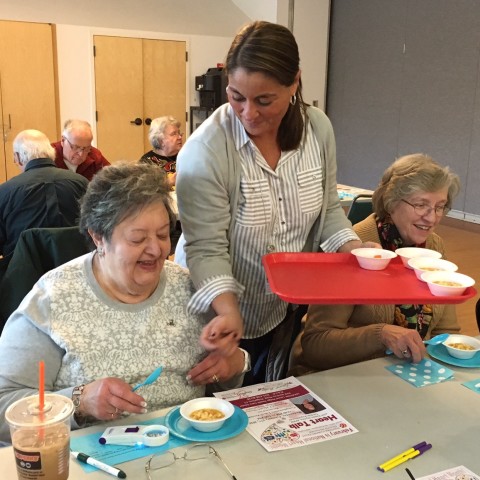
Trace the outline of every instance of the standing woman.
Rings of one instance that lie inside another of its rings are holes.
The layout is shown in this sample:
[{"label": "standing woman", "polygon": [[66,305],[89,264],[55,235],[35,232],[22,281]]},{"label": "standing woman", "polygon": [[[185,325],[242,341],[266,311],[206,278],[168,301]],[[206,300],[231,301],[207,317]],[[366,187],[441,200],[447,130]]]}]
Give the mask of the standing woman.
[{"label": "standing woman", "polygon": [[257,20],[244,27],[234,39],[226,59],[225,70],[228,77],[228,103],[217,109],[192,135],[181,150],[178,159],[177,195],[185,242],[179,242],[176,258],[185,252],[186,262],[197,290],[189,305],[191,311],[201,312],[213,308],[217,316],[203,330],[201,340],[205,347],[220,350],[228,354],[242,337],[241,346],[252,354],[252,377],[245,383],[255,383],[281,378],[285,373],[283,362],[288,355],[293,333],[293,308],[270,291],[261,260],[263,255],[273,252],[297,252],[306,251],[347,252],[362,245],[341,208],[336,187],[336,168],[334,135],[330,122],[321,110],[308,106],[303,102],[298,46],[291,32],[283,26]]}]

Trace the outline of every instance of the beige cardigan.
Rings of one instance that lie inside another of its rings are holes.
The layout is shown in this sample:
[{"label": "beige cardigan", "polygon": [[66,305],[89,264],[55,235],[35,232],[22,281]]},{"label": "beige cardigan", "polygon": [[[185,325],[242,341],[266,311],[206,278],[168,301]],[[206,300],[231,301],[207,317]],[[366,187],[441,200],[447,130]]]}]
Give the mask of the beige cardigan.
[{"label": "beige cardigan", "polygon": [[[323,370],[384,356],[386,348],[380,340],[380,333],[385,323],[393,325],[395,305],[311,305],[306,316],[303,334],[297,338],[292,353],[290,375],[300,375],[308,372]],[[441,333],[457,333],[461,330],[456,319],[455,305],[433,305],[433,316],[426,337],[430,338]],[[355,225],[354,229],[363,242],[371,241],[380,243],[374,213],[366,219]],[[444,255],[444,245],[442,239],[434,233],[427,238],[426,248],[437,250]]]}]

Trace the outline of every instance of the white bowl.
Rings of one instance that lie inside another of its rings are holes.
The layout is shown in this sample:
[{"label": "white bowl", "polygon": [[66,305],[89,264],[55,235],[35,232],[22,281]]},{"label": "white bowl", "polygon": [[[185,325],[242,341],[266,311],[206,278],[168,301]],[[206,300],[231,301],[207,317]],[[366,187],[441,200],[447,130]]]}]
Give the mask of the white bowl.
[{"label": "white bowl", "polygon": [[351,253],[356,257],[360,267],[369,270],[382,270],[386,268],[391,260],[397,256],[395,252],[387,250],[375,248],[359,248],[351,250]]},{"label": "white bowl", "polygon": [[417,278],[423,281],[421,278],[421,274],[427,271],[449,271],[454,272],[458,270],[458,266],[449,261],[443,259],[430,257],[415,257],[408,260],[408,266],[412,268],[415,272]]},{"label": "white bowl", "polygon": [[[466,275],[457,272],[437,271],[425,272],[421,274],[421,279],[426,282],[432,294],[436,296],[461,296],[467,288],[472,286],[476,283],[474,279]],[[440,284],[437,282],[452,282],[457,285],[450,285]]]},{"label": "white bowl", "polygon": [[434,250],[424,248],[414,247],[402,247],[404,248],[399,248],[395,250],[397,254],[402,260],[404,266],[411,269],[412,268],[408,264],[408,260],[412,258],[419,257],[426,257],[441,258],[442,254]]},{"label": "white bowl", "polygon": [[[480,351],[480,341],[473,337],[462,335],[452,334],[443,342],[449,354],[454,357],[460,359],[469,359],[473,357],[476,353]],[[473,350],[466,350],[459,348],[453,347],[452,344],[461,344],[468,345],[474,348]]]},{"label": "white bowl", "polygon": [[[212,432],[220,429],[226,420],[232,416],[234,412],[234,407],[229,401],[214,397],[204,397],[193,399],[183,404],[180,408],[180,413],[183,418],[190,423],[191,426],[197,430],[204,432]],[[222,418],[214,420],[195,420],[190,417],[193,412],[202,409],[214,409],[222,412],[224,416]]]}]

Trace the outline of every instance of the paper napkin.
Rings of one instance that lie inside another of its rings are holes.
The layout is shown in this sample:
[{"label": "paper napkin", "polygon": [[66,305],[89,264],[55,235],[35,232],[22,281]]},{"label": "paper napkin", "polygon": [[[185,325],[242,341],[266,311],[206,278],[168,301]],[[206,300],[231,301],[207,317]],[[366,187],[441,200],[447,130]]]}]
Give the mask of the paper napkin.
[{"label": "paper napkin", "polygon": [[453,377],[453,371],[440,364],[429,359],[423,359],[420,363],[416,364],[405,362],[390,366],[385,368],[409,383],[416,387],[422,387],[442,382],[447,380]]},{"label": "paper napkin", "polygon": [[480,393],[480,378],[474,380],[462,383],[462,385],[472,390],[477,393]]}]

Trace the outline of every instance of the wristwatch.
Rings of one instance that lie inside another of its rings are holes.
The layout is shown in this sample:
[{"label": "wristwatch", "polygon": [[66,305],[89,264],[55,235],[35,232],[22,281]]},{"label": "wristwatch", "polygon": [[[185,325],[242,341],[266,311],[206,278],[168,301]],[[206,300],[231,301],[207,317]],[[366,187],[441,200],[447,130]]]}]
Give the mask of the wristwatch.
[{"label": "wristwatch", "polygon": [[79,411],[81,402],[81,397],[83,393],[85,386],[86,385],[82,384],[74,387],[72,393],[72,400],[74,407],[74,415],[81,415]]},{"label": "wristwatch", "polygon": [[251,370],[251,363],[250,354],[245,350],[241,348],[238,349],[243,352],[244,356],[244,366],[242,372],[241,370],[241,374],[243,374]]}]

